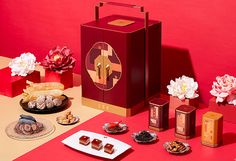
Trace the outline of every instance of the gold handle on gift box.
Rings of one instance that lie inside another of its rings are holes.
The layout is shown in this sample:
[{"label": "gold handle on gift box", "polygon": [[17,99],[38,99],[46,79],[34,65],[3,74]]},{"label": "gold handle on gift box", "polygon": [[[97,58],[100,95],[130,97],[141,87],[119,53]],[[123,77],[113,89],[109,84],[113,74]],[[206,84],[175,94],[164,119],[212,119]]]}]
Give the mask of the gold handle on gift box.
[{"label": "gold handle on gift box", "polygon": [[110,70],[110,65],[108,63],[106,66],[106,77],[107,81],[109,81],[109,77],[110,73],[109,74]]},{"label": "gold handle on gift box", "polygon": [[137,9],[137,7],[140,11],[140,12],[144,14],[144,19],[145,37],[145,96],[144,100],[146,105],[148,104],[149,92],[149,50],[148,45],[149,47],[148,37],[149,33],[148,29],[149,23],[149,12],[145,11],[143,6],[134,5],[130,4],[121,3],[117,2],[102,2],[102,1],[95,5],[95,19],[98,23],[99,19],[99,8],[106,4],[106,5],[110,5],[122,7],[125,7]]},{"label": "gold handle on gift box", "polygon": [[101,63],[98,63],[97,66],[97,74],[99,79],[101,79]]}]

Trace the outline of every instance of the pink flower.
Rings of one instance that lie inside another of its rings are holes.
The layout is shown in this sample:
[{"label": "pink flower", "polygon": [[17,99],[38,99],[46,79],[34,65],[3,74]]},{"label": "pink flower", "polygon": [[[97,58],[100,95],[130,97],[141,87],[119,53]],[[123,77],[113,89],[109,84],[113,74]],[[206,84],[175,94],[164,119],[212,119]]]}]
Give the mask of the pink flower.
[{"label": "pink flower", "polygon": [[71,50],[66,47],[63,47],[61,48],[58,46],[49,51],[49,53],[45,58],[45,59],[42,63],[43,67],[46,69],[52,70],[59,73],[62,73],[69,70],[69,69],[73,69],[75,65],[76,60],[72,56]]},{"label": "pink flower", "polygon": [[230,104],[232,104],[236,105],[236,78],[232,76],[226,74],[223,76],[218,76],[216,77],[216,81],[213,82],[212,89],[210,92],[212,95],[216,97],[216,102],[222,102],[226,101]]}]

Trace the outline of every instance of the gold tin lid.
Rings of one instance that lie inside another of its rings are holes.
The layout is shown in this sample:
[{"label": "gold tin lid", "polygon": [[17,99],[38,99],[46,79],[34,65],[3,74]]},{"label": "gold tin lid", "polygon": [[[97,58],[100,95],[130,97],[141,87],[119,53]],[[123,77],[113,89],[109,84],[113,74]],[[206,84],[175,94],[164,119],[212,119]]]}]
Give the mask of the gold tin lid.
[{"label": "gold tin lid", "polygon": [[203,117],[209,118],[215,120],[217,120],[223,117],[223,115],[219,113],[210,111],[206,112],[204,115],[203,113]]}]

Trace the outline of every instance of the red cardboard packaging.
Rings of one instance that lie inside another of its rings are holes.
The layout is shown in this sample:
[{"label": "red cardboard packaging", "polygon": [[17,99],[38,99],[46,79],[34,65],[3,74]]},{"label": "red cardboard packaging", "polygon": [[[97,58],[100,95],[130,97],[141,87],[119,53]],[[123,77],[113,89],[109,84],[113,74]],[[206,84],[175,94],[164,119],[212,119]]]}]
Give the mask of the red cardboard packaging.
[{"label": "red cardboard packaging", "polygon": [[41,82],[40,81],[40,73],[39,71],[35,71],[28,75],[24,77],[20,76],[11,76],[11,70],[9,67],[5,67],[7,68],[0,69],[0,77],[1,75],[0,84],[0,94],[3,95],[11,97],[14,97],[22,93],[24,91],[22,90],[26,88],[26,80],[31,81],[37,83]]},{"label": "red cardboard packaging", "polygon": [[236,123],[236,107],[235,105],[231,105],[226,103],[220,104],[216,103],[216,98],[214,97],[209,100],[209,110],[212,111],[217,112],[223,114],[223,120],[234,123]]},{"label": "red cardboard packaging", "polygon": [[73,71],[71,70],[67,70],[69,71],[64,72],[61,74],[51,70],[45,70],[45,82],[59,82],[63,84],[65,89],[68,88],[73,87]]}]

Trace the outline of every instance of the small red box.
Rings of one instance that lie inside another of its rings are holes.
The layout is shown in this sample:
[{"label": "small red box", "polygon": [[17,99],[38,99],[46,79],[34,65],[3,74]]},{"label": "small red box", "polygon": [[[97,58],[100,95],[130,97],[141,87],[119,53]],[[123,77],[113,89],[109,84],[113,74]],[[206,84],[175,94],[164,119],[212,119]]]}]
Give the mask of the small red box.
[{"label": "small red box", "polygon": [[214,97],[209,100],[209,110],[212,111],[217,112],[223,114],[223,120],[234,123],[236,123],[236,107],[235,105],[231,105],[226,103],[220,103],[222,104],[216,103],[216,98]]},{"label": "small red box", "polygon": [[170,96],[169,107],[171,109],[175,109],[180,106],[183,105],[187,105],[197,107],[199,106],[198,98],[190,99],[188,99],[180,100],[178,97]]},{"label": "small red box", "polygon": [[3,95],[11,97],[14,97],[22,93],[24,91],[22,90],[26,88],[26,80],[31,81],[37,83],[41,82],[40,81],[40,73],[39,71],[35,71],[32,73],[24,77],[20,76],[11,76],[11,70],[9,67],[5,67],[7,68],[0,69],[0,77],[1,75],[0,84],[0,94]]},{"label": "small red box", "polygon": [[67,70],[69,71],[64,72],[61,74],[51,70],[45,70],[45,81],[48,82],[59,82],[63,84],[65,89],[68,88],[73,87],[73,71],[71,70]]}]

